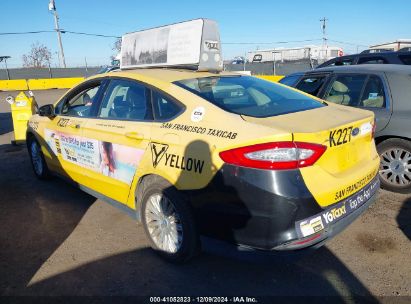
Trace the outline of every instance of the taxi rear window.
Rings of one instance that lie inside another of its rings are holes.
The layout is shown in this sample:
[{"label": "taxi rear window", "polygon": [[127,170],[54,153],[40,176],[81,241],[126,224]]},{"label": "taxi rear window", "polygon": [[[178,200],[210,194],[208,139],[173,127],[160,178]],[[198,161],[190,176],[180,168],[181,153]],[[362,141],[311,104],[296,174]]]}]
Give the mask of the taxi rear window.
[{"label": "taxi rear window", "polygon": [[326,106],[318,101],[305,95],[277,84],[257,78],[248,76],[217,76],[215,77],[196,78],[174,82],[177,85],[203,98],[224,110],[241,115],[256,117],[267,117],[308,110]]}]

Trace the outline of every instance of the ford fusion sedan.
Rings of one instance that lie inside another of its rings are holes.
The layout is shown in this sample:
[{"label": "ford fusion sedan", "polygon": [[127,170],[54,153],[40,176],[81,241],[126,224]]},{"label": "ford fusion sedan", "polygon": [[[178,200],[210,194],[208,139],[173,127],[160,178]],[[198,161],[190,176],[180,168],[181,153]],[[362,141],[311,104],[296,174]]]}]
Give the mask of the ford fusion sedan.
[{"label": "ford fusion sedan", "polygon": [[296,250],[319,246],[346,227],[372,203],[379,187],[378,171],[379,159],[374,142],[374,113],[325,102],[285,86],[248,76],[224,72],[216,73],[161,68],[124,70],[100,74],[86,80],[69,91],[53,105],[45,105],[30,119],[27,137],[27,145],[35,174],[43,180],[52,174],[64,176],[85,191],[114,205],[142,222],[152,247],[168,260],[184,261],[195,255],[201,246],[200,235],[255,249],[270,251]]}]

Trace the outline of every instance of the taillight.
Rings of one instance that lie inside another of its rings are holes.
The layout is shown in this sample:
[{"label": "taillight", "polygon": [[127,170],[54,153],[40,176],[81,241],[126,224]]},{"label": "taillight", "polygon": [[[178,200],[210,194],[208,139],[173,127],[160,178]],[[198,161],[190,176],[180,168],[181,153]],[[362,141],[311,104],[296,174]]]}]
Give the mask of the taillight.
[{"label": "taillight", "polygon": [[220,156],[223,161],[230,164],[246,167],[262,169],[271,169],[275,170],[294,169],[313,165],[322,155],[328,147],[322,145],[309,143],[297,142],[274,142],[242,147],[226,151],[220,152]]}]

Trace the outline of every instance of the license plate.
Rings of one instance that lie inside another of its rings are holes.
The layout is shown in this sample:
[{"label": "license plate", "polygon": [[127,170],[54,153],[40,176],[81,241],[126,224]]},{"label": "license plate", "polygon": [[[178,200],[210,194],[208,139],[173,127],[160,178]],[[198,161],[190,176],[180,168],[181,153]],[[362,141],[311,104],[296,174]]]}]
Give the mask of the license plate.
[{"label": "license plate", "polygon": [[375,193],[379,188],[379,176],[377,175],[371,182],[362,189],[353,195],[318,214],[312,216],[301,221],[296,222],[296,229],[298,238],[303,238],[318,232],[337,222],[352,213],[368,201]]}]

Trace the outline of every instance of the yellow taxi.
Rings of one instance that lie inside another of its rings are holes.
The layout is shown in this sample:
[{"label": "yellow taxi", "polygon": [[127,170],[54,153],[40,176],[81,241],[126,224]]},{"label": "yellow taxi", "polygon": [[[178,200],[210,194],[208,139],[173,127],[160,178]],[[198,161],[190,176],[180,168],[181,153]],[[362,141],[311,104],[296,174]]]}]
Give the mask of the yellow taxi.
[{"label": "yellow taxi", "polygon": [[[125,46],[122,61],[126,65],[120,70],[91,77],[69,91],[53,105],[45,105],[30,120],[27,135],[27,145],[35,174],[40,178],[46,178],[53,174],[63,176],[78,184],[81,189],[116,206],[142,222],[152,247],[170,261],[184,261],[195,255],[201,246],[200,235],[255,249],[274,251],[318,247],[348,225],[372,203],[379,188],[378,170],[379,160],[373,138],[375,125],[373,112],[331,104],[285,86],[249,76],[219,71],[203,71],[186,66],[129,68],[137,63],[126,58],[130,52]],[[204,41],[200,39],[202,45],[207,45],[210,52],[216,52],[219,40]],[[220,57],[200,55],[199,60],[213,60],[220,66]],[[140,55],[132,58],[147,58]]]}]

